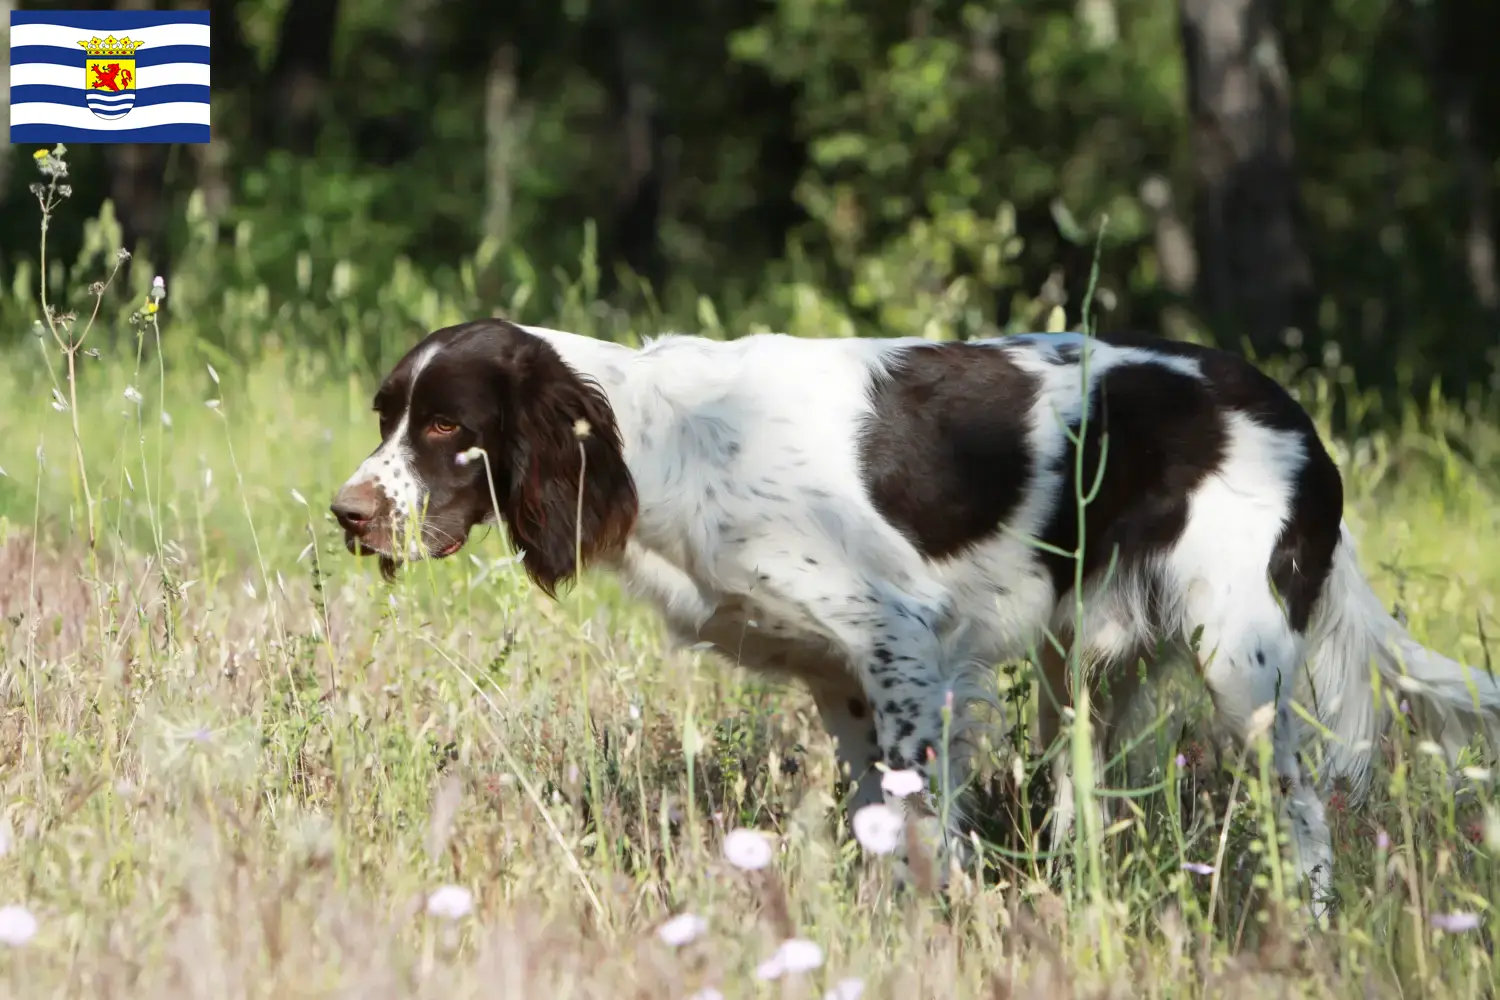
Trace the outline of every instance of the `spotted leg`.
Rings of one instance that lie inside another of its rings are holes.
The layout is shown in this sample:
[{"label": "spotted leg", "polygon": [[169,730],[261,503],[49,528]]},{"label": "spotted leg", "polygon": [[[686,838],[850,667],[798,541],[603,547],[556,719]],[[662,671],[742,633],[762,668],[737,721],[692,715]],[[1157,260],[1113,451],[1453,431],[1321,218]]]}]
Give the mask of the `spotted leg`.
[{"label": "spotted leg", "polygon": [[1303,770],[1297,752],[1301,740],[1300,723],[1291,706],[1295,672],[1301,662],[1302,638],[1290,629],[1270,593],[1258,601],[1239,597],[1231,607],[1202,609],[1211,623],[1204,627],[1198,653],[1217,714],[1229,730],[1247,745],[1269,730],[1273,764],[1280,786],[1282,819],[1287,823],[1295,862],[1312,893],[1314,916],[1325,913],[1332,873],[1331,838],[1322,801]]},{"label": "spotted leg", "polygon": [[829,679],[816,681],[811,684],[812,693],[824,726],[834,743],[841,779],[849,783],[847,810],[850,818],[863,806],[882,801],[880,773],[874,766],[881,758],[872,710],[860,686],[851,678],[843,684]]},{"label": "spotted leg", "polygon": [[[911,575],[893,585],[889,573],[863,575],[835,554],[810,555],[806,550],[798,553],[770,552],[746,560],[756,570],[750,596],[784,620],[794,620],[827,638],[837,649],[872,709],[876,745],[885,764],[893,770],[913,770],[929,788],[935,761],[942,760],[943,717],[946,672],[938,630],[948,610],[946,592],[931,582]],[[914,806],[928,817],[945,814],[928,794],[906,797],[886,793],[888,804],[904,811]],[[957,818],[956,811],[947,810],[950,821]],[[960,786],[950,779],[946,786],[955,789]]]},{"label": "spotted leg", "polygon": [[[1114,737],[1118,734],[1142,693],[1138,657],[1123,657],[1117,662],[1102,661],[1090,669],[1093,731],[1092,745],[1096,782],[1109,783],[1105,771]],[[1063,707],[1076,703],[1071,694],[1070,665],[1067,660],[1072,638],[1064,635],[1058,644],[1044,638],[1038,657],[1039,680],[1038,727],[1039,743],[1044,751],[1051,749],[1062,730]],[[1054,796],[1051,842],[1055,850],[1063,845],[1071,830],[1076,810],[1076,799],[1072,776],[1070,747],[1055,748],[1051,763]],[[1107,827],[1116,817],[1116,800],[1102,798],[1097,801],[1098,813],[1102,826]],[[1086,658],[1097,655],[1085,651]]]}]

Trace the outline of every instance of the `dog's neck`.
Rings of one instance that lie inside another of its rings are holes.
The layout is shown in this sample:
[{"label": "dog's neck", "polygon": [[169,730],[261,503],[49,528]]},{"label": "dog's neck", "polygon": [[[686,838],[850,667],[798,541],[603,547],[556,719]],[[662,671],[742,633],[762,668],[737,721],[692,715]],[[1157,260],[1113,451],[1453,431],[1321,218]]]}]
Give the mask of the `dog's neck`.
[{"label": "dog's neck", "polygon": [[611,399],[611,405],[615,405],[613,397],[623,387],[627,377],[627,368],[632,360],[639,352],[627,346],[555,329],[522,325],[522,330],[548,343],[569,367],[598,384]]},{"label": "dog's neck", "polygon": [[559,330],[537,327],[522,328],[548,343],[571,369],[596,383],[604,392],[614,415],[628,463],[637,474],[652,463],[653,452],[667,443],[669,427],[679,423],[683,415],[697,412],[723,394],[723,367],[715,364],[713,344],[694,337],[670,336],[650,341],[640,349]]},{"label": "dog's neck", "polygon": [[735,352],[734,345],[690,336],[668,336],[652,340],[638,349],[557,330],[527,327],[526,331],[546,341],[575,372],[594,381],[604,391],[619,430],[624,457],[634,480],[640,505],[636,537],[642,544],[674,553],[679,547],[681,525],[690,522],[677,508],[685,500],[683,463],[691,461],[710,462],[724,446],[716,434],[724,423],[714,415],[732,386],[737,366],[730,362]]}]

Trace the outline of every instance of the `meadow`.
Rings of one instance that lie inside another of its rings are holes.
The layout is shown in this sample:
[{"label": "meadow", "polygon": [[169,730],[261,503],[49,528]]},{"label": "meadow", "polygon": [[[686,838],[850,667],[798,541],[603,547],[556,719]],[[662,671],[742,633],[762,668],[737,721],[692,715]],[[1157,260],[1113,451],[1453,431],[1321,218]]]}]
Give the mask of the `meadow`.
[{"label": "meadow", "polygon": [[[1292,904],[1267,786],[1255,760],[1220,756],[1189,728],[1202,702],[1192,685],[1163,687],[1165,722],[1145,729],[1139,793],[1115,796],[1123,818],[1052,851],[1017,829],[941,893],[921,884],[896,892],[889,862],[853,842],[840,818],[832,750],[806,694],[742,674],[702,650],[669,650],[655,617],[597,574],[553,603],[527,585],[500,533],[490,532],[449,561],[413,565],[387,585],[371,561],[350,558],[325,508],[334,489],[377,442],[369,398],[379,361],[471,306],[439,289],[415,289],[407,316],[375,333],[333,302],[272,303],[263,290],[214,291],[214,276],[187,268],[153,298],[147,272],[91,291],[82,264],[101,279],[117,267],[106,218],[78,267],[27,272],[11,294],[41,318],[37,273],[52,275],[52,298],[77,316],[14,335],[0,368],[0,983],[6,996],[297,997],[908,997],[1486,996],[1500,980],[1492,955],[1500,826],[1488,757],[1475,757],[1451,783],[1449,764],[1399,727],[1390,735],[1368,805],[1333,804],[1340,904],[1325,928],[1305,930]],[[1382,408],[1333,356],[1292,383],[1320,423],[1346,478],[1348,516],[1377,589],[1426,645],[1486,665],[1500,577],[1500,429],[1486,409],[1431,397]],[[632,339],[658,330],[594,308],[586,281],[547,308],[549,321]],[[743,827],[774,848],[765,868],[742,868],[725,838]],[[319,321],[343,355],[285,333]]]}]

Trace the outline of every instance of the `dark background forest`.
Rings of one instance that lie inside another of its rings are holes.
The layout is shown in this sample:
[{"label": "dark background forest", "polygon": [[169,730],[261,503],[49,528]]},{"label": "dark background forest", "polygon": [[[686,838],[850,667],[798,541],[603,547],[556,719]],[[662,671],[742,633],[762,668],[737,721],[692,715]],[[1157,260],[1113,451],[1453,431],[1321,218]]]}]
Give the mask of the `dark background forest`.
[{"label": "dark background forest", "polygon": [[[422,296],[559,326],[581,309],[603,330],[651,326],[970,338],[1043,325],[1056,304],[1076,323],[1105,215],[1095,319],[1100,329],[1153,330],[1341,370],[1347,379],[1400,392],[1482,392],[1497,380],[1500,291],[1494,216],[1500,152],[1500,4],[1472,0],[419,0],[213,0],[213,142],[206,146],[80,146],[70,151],[73,193],[50,233],[59,279],[87,285],[108,231],[136,252],[132,287],[165,272],[206,328],[229,296],[252,297],[278,336],[343,345],[350,327],[380,327],[380,342],[409,343],[433,317]],[[9,294],[3,338],[20,339],[35,316],[23,293],[35,280],[37,221],[30,148],[11,147],[0,163],[0,284]],[[152,7],[72,1],[21,8]],[[385,348],[351,360],[373,367]]]}]

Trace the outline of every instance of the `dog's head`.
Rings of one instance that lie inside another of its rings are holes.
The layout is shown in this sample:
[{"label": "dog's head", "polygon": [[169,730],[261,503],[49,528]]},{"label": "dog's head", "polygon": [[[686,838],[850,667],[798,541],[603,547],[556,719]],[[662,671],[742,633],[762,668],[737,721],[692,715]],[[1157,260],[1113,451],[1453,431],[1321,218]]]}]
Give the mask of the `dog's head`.
[{"label": "dog's head", "polygon": [[378,555],[388,579],[403,562],[455,554],[480,523],[502,520],[532,579],[550,595],[578,571],[577,561],[620,551],[634,524],[638,503],[612,410],[601,389],[572,370],[545,340],[503,320],[480,320],[434,331],[402,358],[381,383],[374,398],[382,442],[335,495],[331,510],[344,530],[350,552]]}]

